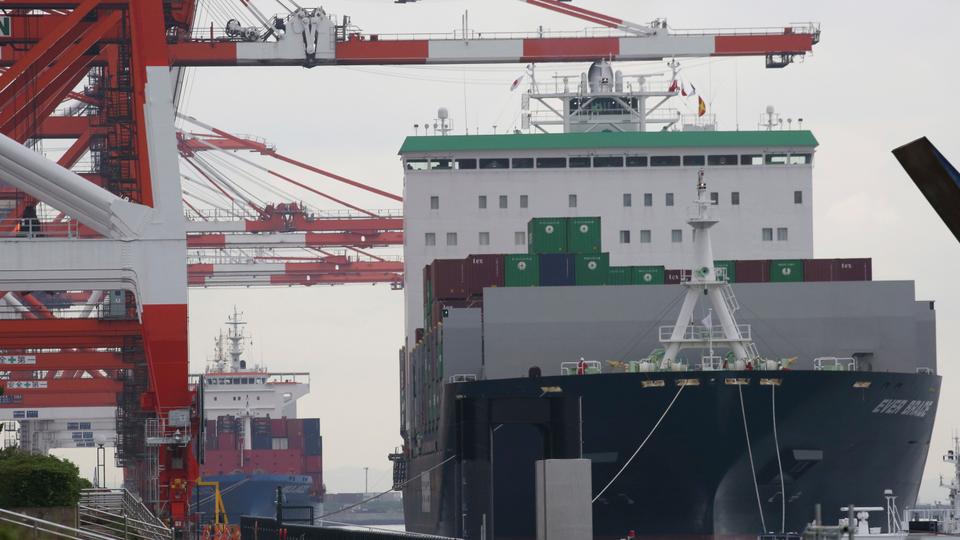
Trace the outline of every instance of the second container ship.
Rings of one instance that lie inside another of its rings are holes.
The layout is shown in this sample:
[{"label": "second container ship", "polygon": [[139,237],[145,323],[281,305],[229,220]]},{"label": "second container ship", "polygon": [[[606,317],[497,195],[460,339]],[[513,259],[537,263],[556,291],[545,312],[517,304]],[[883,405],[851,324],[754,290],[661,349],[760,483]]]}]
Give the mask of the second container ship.
[{"label": "second container ship", "polygon": [[[217,338],[215,353],[205,374],[191,376],[193,384],[203,383],[204,404],[206,419],[204,449],[204,462],[201,466],[202,481],[218,484],[230,523],[239,523],[240,516],[275,516],[277,487],[282,489],[285,506],[311,507],[321,503],[325,491],[322,474],[322,440],[318,418],[297,418],[296,401],[309,392],[309,373],[271,372],[264,366],[249,365],[243,354],[247,339],[241,314],[236,311],[227,320],[228,330]],[[203,521],[214,521],[214,490],[200,488],[200,507]]]}]

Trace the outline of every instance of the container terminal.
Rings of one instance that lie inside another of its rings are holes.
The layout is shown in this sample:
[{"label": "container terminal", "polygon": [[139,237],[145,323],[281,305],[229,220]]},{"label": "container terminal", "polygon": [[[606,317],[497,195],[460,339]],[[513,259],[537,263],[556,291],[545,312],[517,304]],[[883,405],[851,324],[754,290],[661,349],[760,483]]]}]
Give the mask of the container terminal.
[{"label": "container terminal", "polygon": [[[757,130],[723,132],[681,67],[688,59],[750,57],[771,70],[792,69],[821,42],[818,23],[790,23],[772,27],[682,30],[662,19],[638,24],[559,0],[528,0],[513,9],[558,13],[592,26],[584,31],[476,32],[465,13],[458,31],[427,36],[365,32],[347,16],[291,2],[270,2],[178,0],[7,0],[0,8],[0,358],[3,370],[0,415],[13,446],[38,455],[63,447],[96,449],[100,474],[104,446],[113,446],[124,488],[83,490],[73,524],[63,525],[3,508],[0,521],[15,528],[70,538],[114,538],[119,528],[144,538],[243,537],[261,530],[284,538],[283,511],[306,510],[311,523],[336,520],[314,506],[323,496],[320,423],[298,418],[294,402],[310,388],[306,373],[272,372],[242,358],[242,321],[236,311],[206,373],[189,375],[186,296],[189,287],[269,287],[385,283],[403,293],[405,329],[399,362],[401,448],[390,455],[410,534],[463,538],[610,538],[671,535],[738,536],[799,533],[810,517],[798,508],[823,503],[827,523],[851,514],[843,529],[873,532],[849,501],[914,506],[939,399],[933,302],[916,296],[913,281],[874,281],[872,259],[813,257],[812,171],[819,142],[810,130],[785,128],[771,106]],[[523,64],[531,87],[523,94],[520,129],[510,135],[452,135],[449,110],[439,109],[433,135],[408,137],[399,150],[405,179],[402,196],[282,153],[262,138],[234,134],[181,112],[187,70],[208,67],[311,67],[410,65]],[[958,174],[930,143],[899,150],[898,159],[927,197]],[[289,176],[290,167],[382,201],[396,210],[370,210]],[[574,63],[586,69],[582,76],[537,84],[537,64]],[[274,200],[264,200],[235,183],[238,169],[268,176]],[[668,66],[664,78],[623,74],[616,65],[637,60]],[[667,104],[676,98],[697,98],[697,113],[685,116]],[[42,141],[70,140],[63,154],[49,160]],[[324,198],[334,209],[306,206],[297,193]],[[271,169],[237,152],[251,150],[278,163]],[[671,485],[670,501],[648,489],[648,482]],[[839,471],[852,476],[840,487],[832,483]],[[402,258],[376,254],[401,247]]]}]

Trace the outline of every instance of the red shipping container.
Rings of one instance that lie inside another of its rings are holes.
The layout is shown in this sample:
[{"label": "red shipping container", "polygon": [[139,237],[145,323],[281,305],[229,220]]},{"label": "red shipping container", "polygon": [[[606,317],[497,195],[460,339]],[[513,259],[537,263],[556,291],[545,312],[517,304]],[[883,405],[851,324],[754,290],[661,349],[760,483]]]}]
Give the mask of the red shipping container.
[{"label": "red shipping container", "polygon": [[735,262],[735,274],[737,283],[746,283],[769,282],[769,278],[770,260],[739,260]]},{"label": "red shipping container", "polygon": [[664,284],[677,284],[681,283],[682,270],[673,270],[669,269],[665,270],[664,277]]},{"label": "red shipping container", "polygon": [[318,473],[322,471],[322,456],[316,455],[318,456],[304,456],[304,471],[307,473]]},{"label": "red shipping container", "polygon": [[287,429],[286,425],[287,423],[285,418],[279,419],[271,419],[271,437],[287,437]]},{"label": "red shipping container", "polygon": [[833,281],[872,281],[872,259],[868,258],[862,258],[860,259],[835,259],[833,262]]},{"label": "red shipping container", "polygon": [[466,289],[467,297],[474,298],[482,297],[483,287],[504,287],[504,256],[497,254],[485,254],[483,255],[470,255],[465,259],[466,269]]},{"label": "red shipping container", "polygon": [[218,436],[217,444],[217,448],[222,451],[234,449],[237,447],[237,438],[235,433],[229,432],[221,432]]},{"label": "red shipping container", "polygon": [[[834,261],[830,259],[807,259],[803,261],[803,273],[804,281],[811,282],[815,282],[834,281],[833,274]],[[736,277],[739,279],[739,275]]]},{"label": "red shipping container", "polygon": [[464,260],[442,259],[436,259],[431,266],[431,283],[433,290],[433,300],[461,300],[467,298],[466,287],[466,264]]}]

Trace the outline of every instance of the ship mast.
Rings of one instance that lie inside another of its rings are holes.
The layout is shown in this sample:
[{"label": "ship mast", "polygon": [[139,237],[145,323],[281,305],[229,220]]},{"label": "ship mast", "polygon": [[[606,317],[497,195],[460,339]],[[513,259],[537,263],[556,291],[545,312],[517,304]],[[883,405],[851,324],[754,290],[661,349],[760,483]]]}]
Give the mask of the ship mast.
[{"label": "ship mast", "polygon": [[[715,269],[710,230],[720,220],[711,216],[709,210],[712,203],[708,195],[702,168],[698,174],[695,213],[687,222],[693,229],[694,263],[690,277],[682,284],[688,289],[675,326],[661,328],[661,341],[665,346],[663,368],[670,368],[675,362],[680,349],[694,348],[711,350],[710,356],[704,358],[704,369],[719,369],[719,358],[713,356],[712,350],[714,346],[724,346],[732,349],[735,360],[745,366],[759,357],[750,335],[750,326],[738,325],[734,317],[737,304],[727,280],[719,278]],[[702,296],[708,297],[712,310],[699,325],[693,324],[693,313]],[[719,321],[719,327],[713,324],[714,315]]]},{"label": "ship mast", "polygon": [[226,323],[229,327],[227,337],[229,344],[229,350],[226,352],[229,354],[231,371],[235,372],[245,368],[245,362],[241,360],[241,356],[244,350],[243,346],[243,342],[245,338],[242,327],[246,323],[241,320],[242,314],[238,312],[235,306],[234,311]]}]

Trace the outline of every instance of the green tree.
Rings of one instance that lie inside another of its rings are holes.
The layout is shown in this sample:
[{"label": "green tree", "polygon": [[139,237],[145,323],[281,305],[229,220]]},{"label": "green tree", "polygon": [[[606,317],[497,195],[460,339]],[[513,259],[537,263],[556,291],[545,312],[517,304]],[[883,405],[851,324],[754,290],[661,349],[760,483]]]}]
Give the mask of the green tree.
[{"label": "green tree", "polygon": [[89,486],[89,482],[80,477],[78,468],[72,462],[55,457],[28,453],[15,448],[8,448],[0,451],[0,508],[72,506],[78,502],[81,488]]}]

